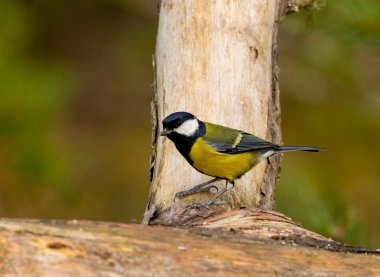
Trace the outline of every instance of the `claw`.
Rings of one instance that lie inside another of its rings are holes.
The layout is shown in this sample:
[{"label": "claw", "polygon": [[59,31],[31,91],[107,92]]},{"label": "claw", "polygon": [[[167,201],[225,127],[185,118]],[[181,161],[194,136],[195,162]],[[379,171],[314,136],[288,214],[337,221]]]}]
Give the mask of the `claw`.
[{"label": "claw", "polygon": [[212,192],[212,188],[213,189],[217,191],[212,193],[217,193],[219,190],[217,186],[212,185],[212,186],[209,187],[209,191]]},{"label": "claw", "polygon": [[[190,209],[193,208],[197,209],[201,207],[207,207],[214,204],[219,204],[223,205],[224,203],[224,201],[218,202],[215,201],[216,199],[226,192],[232,188],[233,188],[234,184],[233,181],[228,181],[227,180],[226,187],[221,190],[221,191],[216,193],[212,198],[205,202],[197,203],[195,203],[187,207],[186,209]],[[213,185],[212,187],[214,187]]]},{"label": "claw", "polygon": [[186,196],[191,195],[195,193],[202,192],[210,189],[210,184],[215,182],[219,180],[218,178],[214,178],[214,179],[208,181],[201,184],[197,185],[190,189],[183,191],[177,192],[175,195],[174,201],[178,198],[182,198]]},{"label": "claw", "polygon": [[181,192],[177,192],[175,195],[175,199],[178,198],[182,198],[186,196],[186,194],[187,196],[186,191],[179,191]]}]

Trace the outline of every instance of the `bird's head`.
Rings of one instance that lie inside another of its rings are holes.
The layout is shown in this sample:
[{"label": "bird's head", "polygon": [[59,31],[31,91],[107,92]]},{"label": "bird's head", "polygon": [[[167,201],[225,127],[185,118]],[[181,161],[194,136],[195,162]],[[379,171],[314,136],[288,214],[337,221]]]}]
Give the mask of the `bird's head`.
[{"label": "bird's head", "polygon": [[200,121],[193,115],[189,113],[185,112],[175,112],[166,117],[162,122],[163,124],[163,129],[160,135],[163,136],[167,136],[170,138],[177,135],[184,137],[193,137],[199,132],[200,126]]}]

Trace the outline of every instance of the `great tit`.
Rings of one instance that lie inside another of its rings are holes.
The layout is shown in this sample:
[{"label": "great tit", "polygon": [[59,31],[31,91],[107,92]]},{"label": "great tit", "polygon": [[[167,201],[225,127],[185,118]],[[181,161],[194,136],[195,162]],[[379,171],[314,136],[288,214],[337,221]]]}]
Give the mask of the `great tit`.
[{"label": "great tit", "polygon": [[193,168],[206,175],[214,177],[213,179],[176,194],[175,198],[179,198],[216,187],[211,184],[219,180],[226,180],[226,187],[217,193],[212,198],[205,202],[192,204],[196,206],[207,206],[213,204],[218,197],[230,189],[234,186],[234,180],[238,179],[262,160],[270,156],[280,152],[293,151],[305,151],[318,152],[323,148],[300,146],[280,146],[269,142],[248,133],[238,130],[202,121],[196,118],[193,114],[186,112],[174,112],[162,120],[163,129],[160,135],[168,137],[175,145],[177,149]]}]

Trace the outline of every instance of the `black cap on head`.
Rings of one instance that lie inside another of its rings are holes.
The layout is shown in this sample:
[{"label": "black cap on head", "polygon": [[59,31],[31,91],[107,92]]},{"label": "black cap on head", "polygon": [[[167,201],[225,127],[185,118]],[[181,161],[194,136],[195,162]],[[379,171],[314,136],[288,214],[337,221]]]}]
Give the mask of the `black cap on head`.
[{"label": "black cap on head", "polygon": [[178,127],[184,122],[191,119],[195,119],[196,118],[193,114],[186,112],[176,112],[174,113],[173,113],[164,118],[162,122],[164,128],[160,135],[167,135],[171,131]]}]

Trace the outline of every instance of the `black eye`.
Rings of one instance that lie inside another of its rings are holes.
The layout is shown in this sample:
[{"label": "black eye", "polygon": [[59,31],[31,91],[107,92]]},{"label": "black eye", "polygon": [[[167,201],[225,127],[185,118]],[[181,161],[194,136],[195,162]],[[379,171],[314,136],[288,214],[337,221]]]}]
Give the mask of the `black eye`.
[{"label": "black eye", "polygon": [[177,119],[174,123],[175,127],[179,127],[182,123],[183,122],[179,119]]}]

